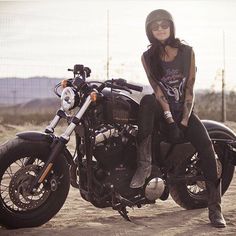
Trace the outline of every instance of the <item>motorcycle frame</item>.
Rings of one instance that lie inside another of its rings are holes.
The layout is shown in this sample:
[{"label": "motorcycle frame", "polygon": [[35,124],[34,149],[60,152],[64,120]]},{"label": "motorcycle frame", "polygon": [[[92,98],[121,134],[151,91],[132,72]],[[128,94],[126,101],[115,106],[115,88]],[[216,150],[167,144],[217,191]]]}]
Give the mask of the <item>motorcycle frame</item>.
[{"label": "motorcycle frame", "polygon": [[[89,94],[86,98],[84,103],[80,109],[75,115],[72,119],[70,123],[63,134],[59,137],[55,137],[53,134],[54,130],[62,118],[68,118],[65,112],[61,109],[59,109],[56,115],[47,128],[46,127],[45,133],[39,133],[29,132],[17,134],[17,136],[24,139],[33,140],[42,140],[53,143],[52,147],[52,151],[47,161],[32,185],[31,188],[32,191],[44,181],[50,171],[52,167],[54,162],[61,152],[65,152],[68,160],[68,163],[72,166],[71,170],[76,170],[75,165],[76,165],[71,155],[67,154],[70,152],[66,149],[66,145],[69,140],[72,133],[81,123],[81,119],[88,108],[92,101],[91,97]],[[88,186],[87,185],[88,193],[88,197],[90,200],[92,193],[92,155],[93,157],[92,151],[95,139],[91,126],[89,129],[89,124],[84,124],[85,154],[88,166],[87,174]],[[233,141],[229,139],[212,139],[213,142],[217,142],[221,144],[225,144],[226,148],[229,152],[227,154],[230,160],[236,165],[236,137]],[[220,130],[223,132],[229,133],[229,129],[226,129],[227,127],[218,124],[217,122],[205,121],[205,125],[208,131],[211,130]],[[166,157],[167,159],[171,153],[173,153],[174,148],[173,147],[177,145],[171,145],[171,146]],[[178,179],[178,181],[186,181],[186,178],[182,179]],[[231,130],[231,135],[235,137],[234,133]],[[78,146],[77,144],[77,153],[79,153]],[[78,187],[75,183],[74,186]],[[74,173],[73,176],[77,176]]]},{"label": "motorcycle frame", "polygon": [[[170,146],[169,147],[166,153],[166,155],[163,155],[163,153],[155,153],[154,151],[154,162],[161,157],[161,158],[168,159],[172,156],[170,155],[178,156],[178,153],[182,155],[182,160],[194,155],[197,152],[189,142],[186,143],[174,144],[165,143]],[[85,155],[87,162],[88,166],[87,173],[88,187],[87,185],[88,193],[87,191],[88,198],[90,198],[92,194],[92,184],[93,180],[92,171],[92,158],[93,154],[92,153],[94,142],[94,137],[91,128],[87,130],[84,126],[85,133],[84,137],[85,135],[86,150]],[[234,141],[227,139],[216,139],[212,138],[211,141],[212,139],[213,144],[218,144],[225,145],[226,154],[227,158],[224,158],[226,162],[228,157],[232,161],[232,157],[235,157],[236,148],[233,147],[233,145],[236,145],[236,141]],[[194,181],[203,181],[206,179],[202,176],[198,176],[190,177],[181,176],[167,177],[168,169],[162,169],[164,175],[168,184],[172,184],[181,182]],[[176,152],[176,148],[180,148],[178,152]],[[187,148],[185,147],[190,147],[191,151]],[[91,127],[91,124],[87,126]],[[77,148],[77,152],[79,153],[79,151]],[[183,149],[185,154],[184,156],[183,151]]]}]

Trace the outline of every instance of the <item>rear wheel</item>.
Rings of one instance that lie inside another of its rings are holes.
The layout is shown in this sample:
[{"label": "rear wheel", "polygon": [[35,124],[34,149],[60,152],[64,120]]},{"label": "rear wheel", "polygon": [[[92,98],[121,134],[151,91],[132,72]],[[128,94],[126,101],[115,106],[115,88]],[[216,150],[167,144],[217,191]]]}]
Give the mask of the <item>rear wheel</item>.
[{"label": "rear wheel", "polygon": [[28,141],[17,138],[1,146],[0,149],[0,224],[8,228],[13,228],[32,227],[39,226],[45,223],[49,220],[60,210],[64,203],[68,194],[70,185],[69,169],[64,156],[62,155],[58,157],[50,173],[46,179],[33,193],[29,191],[29,186],[42,168],[48,157],[50,152],[50,148],[49,143]]},{"label": "rear wheel", "polygon": [[[198,181],[190,183],[180,183],[170,186],[170,193],[173,199],[177,204],[186,209],[194,209],[207,207],[207,196],[206,189],[204,181]],[[222,177],[222,196],[226,192],[230,184],[233,177],[234,171],[234,166],[226,160],[224,146],[215,144],[214,147],[218,157],[217,163],[217,167],[218,177]],[[197,152],[196,154],[182,162],[175,170],[175,175],[181,175],[179,176],[187,175],[194,176],[198,175],[202,175],[202,172],[200,168],[199,158]],[[217,138],[234,139],[231,134],[226,133],[221,131],[213,131],[209,132],[210,138]]]}]

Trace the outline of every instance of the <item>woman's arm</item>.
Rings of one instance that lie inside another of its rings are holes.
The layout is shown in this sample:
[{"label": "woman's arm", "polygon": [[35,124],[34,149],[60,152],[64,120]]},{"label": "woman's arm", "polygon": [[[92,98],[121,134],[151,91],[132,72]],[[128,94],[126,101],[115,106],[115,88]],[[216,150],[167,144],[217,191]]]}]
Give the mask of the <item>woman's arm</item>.
[{"label": "woman's arm", "polygon": [[196,71],[195,66],[195,58],[193,50],[192,53],[191,58],[190,71],[189,78],[188,78],[185,90],[185,97],[183,114],[181,124],[185,126],[188,126],[188,121],[192,111],[194,103],[195,96],[194,91],[195,75]]},{"label": "woman's arm", "polygon": [[163,92],[158,84],[154,82],[154,80],[150,72],[150,71],[147,66],[143,55],[142,54],[141,60],[146,73],[150,83],[154,91],[156,99],[157,99],[161,106],[164,112],[164,115],[166,119],[167,123],[173,123],[174,121],[170,111],[170,107],[168,102]]},{"label": "woman's arm", "polygon": [[164,112],[164,116],[166,121],[168,122],[166,123],[173,123],[174,121],[171,113],[169,104],[160,87],[157,84],[155,91],[154,89],[155,95],[155,96],[157,100],[160,104]]}]

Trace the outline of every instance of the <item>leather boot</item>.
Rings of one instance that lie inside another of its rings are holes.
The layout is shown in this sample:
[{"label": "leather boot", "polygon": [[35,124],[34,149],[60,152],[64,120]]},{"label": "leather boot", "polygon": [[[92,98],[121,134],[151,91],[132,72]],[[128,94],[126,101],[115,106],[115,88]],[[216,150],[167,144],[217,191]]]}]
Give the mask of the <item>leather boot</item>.
[{"label": "leather boot", "polygon": [[137,149],[137,158],[138,164],[137,162],[138,167],[134,175],[130,184],[130,187],[133,188],[139,188],[143,186],[145,182],[146,178],[147,178],[150,176],[151,172],[151,164],[152,160],[151,153],[151,135],[149,135],[141,142]]},{"label": "leather boot", "polygon": [[216,227],[217,228],[222,228],[226,227],[226,223],[224,218],[221,212],[221,183],[217,184],[213,183],[214,182],[207,181],[206,184],[206,186],[208,194],[208,202],[209,218],[212,226]]}]

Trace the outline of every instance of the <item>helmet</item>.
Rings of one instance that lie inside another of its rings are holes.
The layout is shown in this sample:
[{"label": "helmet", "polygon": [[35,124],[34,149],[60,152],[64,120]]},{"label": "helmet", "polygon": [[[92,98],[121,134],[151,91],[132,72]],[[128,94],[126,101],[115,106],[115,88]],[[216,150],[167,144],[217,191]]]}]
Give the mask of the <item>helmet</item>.
[{"label": "helmet", "polygon": [[171,14],[167,11],[163,9],[159,9],[155,10],[150,13],[149,14],[146,19],[145,26],[146,30],[146,34],[150,42],[152,43],[155,39],[150,29],[150,24],[155,21],[167,20],[172,22],[173,28],[173,37],[175,34],[175,28],[173,18]]}]

